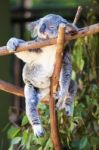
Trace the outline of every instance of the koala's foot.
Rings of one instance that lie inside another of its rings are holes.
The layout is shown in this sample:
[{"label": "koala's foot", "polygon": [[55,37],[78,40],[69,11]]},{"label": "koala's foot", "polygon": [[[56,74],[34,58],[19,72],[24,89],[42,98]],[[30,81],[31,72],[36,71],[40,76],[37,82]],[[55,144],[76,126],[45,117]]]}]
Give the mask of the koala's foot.
[{"label": "koala's foot", "polygon": [[59,110],[65,109],[66,115],[66,116],[70,117],[71,115],[71,102],[69,98],[69,96],[65,96],[63,99],[62,97],[60,98],[59,99],[57,103],[56,106]]},{"label": "koala's foot", "polygon": [[64,100],[60,98],[57,103],[56,106],[59,110],[61,110],[65,108],[65,101],[62,101]]},{"label": "koala's foot", "polygon": [[15,51],[16,49],[19,45],[19,44],[25,42],[23,40],[19,39],[13,37],[12,39],[11,37],[7,43],[7,50],[11,51]]},{"label": "koala's foot", "polygon": [[44,131],[41,125],[42,124],[36,124],[32,126],[34,127],[33,128],[34,134],[35,136],[40,137],[44,135]]},{"label": "koala's foot", "polygon": [[66,102],[66,101],[69,97],[69,94],[59,93],[58,94],[58,101],[56,105],[56,107],[60,110],[64,108],[65,108]]},{"label": "koala's foot", "polygon": [[71,106],[66,104],[65,107],[66,116],[69,117],[71,116]]},{"label": "koala's foot", "polygon": [[59,100],[61,101],[58,101],[57,105],[56,103],[56,107],[60,110],[65,109],[66,115],[68,117],[72,116],[71,115],[71,106],[65,103],[67,102],[63,101]]}]

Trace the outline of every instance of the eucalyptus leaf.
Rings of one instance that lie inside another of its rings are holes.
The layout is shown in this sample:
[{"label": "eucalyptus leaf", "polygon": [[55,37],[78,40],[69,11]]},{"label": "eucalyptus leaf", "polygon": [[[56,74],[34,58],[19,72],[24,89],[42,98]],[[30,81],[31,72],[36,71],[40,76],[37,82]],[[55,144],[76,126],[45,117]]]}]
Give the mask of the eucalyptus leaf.
[{"label": "eucalyptus leaf", "polygon": [[88,140],[88,138],[86,137],[82,137],[80,141],[79,148],[80,150],[84,149],[87,144]]},{"label": "eucalyptus leaf", "polygon": [[14,144],[12,145],[17,144],[21,141],[22,137],[15,137],[11,142],[11,144]]},{"label": "eucalyptus leaf", "polygon": [[13,145],[12,143],[8,149],[9,150],[13,150],[14,148],[13,149]]},{"label": "eucalyptus leaf", "polygon": [[20,128],[17,128],[12,126],[8,131],[8,138],[9,138],[13,139],[16,135],[17,137],[17,135],[20,131]]},{"label": "eucalyptus leaf", "polygon": [[28,138],[29,134],[27,130],[24,130],[22,136],[22,145],[26,145]]},{"label": "eucalyptus leaf", "polygon": [[32,134],[30,133],[28,137],[26,146],[27,150],[29,150],[31,146]]},{"label": "eucalyptus leaf", "polygon": [[27,116],[25,115],[22,120],[22,126],[26,125],[29,121],[28,120]]}]

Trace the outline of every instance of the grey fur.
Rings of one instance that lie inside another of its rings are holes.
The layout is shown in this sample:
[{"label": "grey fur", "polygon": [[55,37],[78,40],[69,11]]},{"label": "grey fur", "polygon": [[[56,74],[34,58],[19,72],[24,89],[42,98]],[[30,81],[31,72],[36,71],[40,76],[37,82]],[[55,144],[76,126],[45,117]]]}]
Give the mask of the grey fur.
[{"label": "grey fur", "polygon": [[[50,46],[44,47],[38,50],[32,50],[16,53],[16,56],[22,60],[26,63],[23,69],[23,74],[22,74],[25,85],[24,92],[25,92],[26,106],[26,113],[28,117],[33,129],[36,136],[40,136],[43,134],[43,130],[41,124],[37,110],[37,105],[40,99],[45,97],[49,95],[50,89],[50,78],[52,75],[54,67],[55,62],[56,46],[57,45],[54,45]],[[74,83],[71,79],[72,67],[70,50],[66,50],[68,51],[65,51],[62,64],[62,68],[59,83],[60,87],[57,94],[57,98],[59,99],[57,105],[58,108],[61,109],[65,108],[67,114],[69,117],[71,113],[70,108],[72,102],[76,93],[76,87]],[[77,28],[71,24],[66,20],[60,16],[58,15],[50,14],[36,21],[29,24],[28,28],[31,33],[32,38],[38,41],[44,40],[49,38],[53,38],[57,37],[59,24],[63,22],[66,26],[66,32],[77,32]],[[19,39],[13,38],[11,38],[7,43],[7,49],[10,50],[15,50],[18,45],[24,41]],[[39,90],[35,90],[35,88],[37,89]]]}]

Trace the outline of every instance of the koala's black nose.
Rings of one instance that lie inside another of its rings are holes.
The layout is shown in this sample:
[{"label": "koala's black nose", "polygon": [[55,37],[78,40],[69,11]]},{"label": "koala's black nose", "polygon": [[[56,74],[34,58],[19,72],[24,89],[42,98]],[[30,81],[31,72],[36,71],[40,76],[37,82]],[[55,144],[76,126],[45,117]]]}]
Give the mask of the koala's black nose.
[{"label": "koala's black nose", "polygon": [[44,32],[46,28],[46,24],[44,22],[40,28],[40,32],[44,33]]}]

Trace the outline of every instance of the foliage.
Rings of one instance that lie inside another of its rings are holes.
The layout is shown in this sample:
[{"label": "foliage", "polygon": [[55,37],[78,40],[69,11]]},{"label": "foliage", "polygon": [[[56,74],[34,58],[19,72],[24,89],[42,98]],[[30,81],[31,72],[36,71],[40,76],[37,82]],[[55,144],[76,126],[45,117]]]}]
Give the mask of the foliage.
[{"label": "foliage", "polygon": [[[68,149],[73,150],[95,150],[99,148],[99,101],[98,103],[99,97],[99,85],[98,87],[99,81],[98,77],[99,75],[99,66],[98,62],[99,56],[98,50],[99,46],[99,34],[92,36],[79,39],[75,42],[72,55],[73,67],[73,71],[72,78],[77,80],[78,86],[78,90],[77,95],[73,104],[72,105],[72,116],[69,118],[67,118],[64,112],[65,111],[58,112],[59,128],[61,139],[62,144],[64,147],[68,147]],[[46,150],[53,149],[53,146],[50,137],[50,125],[49,114],[49,110],[48,106],[45,105],[40,103],[38,107],[44,129],[45,129],[45,133],[44,137],[40,138],[36,138],[33,134],[32,130],[29,124],[28,125],[28,120],[26,116],[24,116],[22,120],[21,125],[16,127],[14,126],[10,127],[8,131],[8,138],[10,139],[11,143],[9,149],[9,150],[13,150],[14,149],[14,145],[18,144],[18,149],[20,148],[24,150]],[[92,12],[90,12],[88,18],[90,18]],[[91,23],[95,19],[93,16],[92,18]]]},{"label": "foliage", "polygon": [[21,147],[21,149],[26,150],[39,150],[46,149],[44,150],[51,149],[52,149],[53,146],[49,135],[50,135],[50,131],[49,122],[50,124],[49,117],[49,113],[48,106],[44,106],[46,105],[40,103],[38,107],[44,129],[45,129],[45,133],[44,137],[42,137],[38,138],[34,136],[31,128],[28,123],[28,120],[26,116],[24,114],[23,120],[22,118],[22,122],[20,126],[21,127],[15,127],[13,126],[9,129],[8,134],[9,139],[11,139],[11,144],[9,150],[13,150],[15,144],[19,144],[19,147]]},{"label": "foliage", "polygon": [[[86,4],[90,3],[91,0],[79,0],[81,1],[75,0],[69,0],[71,1],[64,0],[60,1],[62,0],[32,0],[27,3],[30,3],[30,8],[31,8],[35,7],[34,8],[40,7],[38,8],[44,7],[42,8],[47,7],[49,7],[47,8],[52,7],[53,9],[53,4],[56,8],[59,7],[77,7],[79,5],[86,5],[84,4],[88,5]],[[18,0],[19,1],[14,0],[10,0],[11,7],[12,6],[19,5],[20,3],[20,1]]]}]

